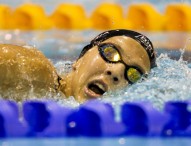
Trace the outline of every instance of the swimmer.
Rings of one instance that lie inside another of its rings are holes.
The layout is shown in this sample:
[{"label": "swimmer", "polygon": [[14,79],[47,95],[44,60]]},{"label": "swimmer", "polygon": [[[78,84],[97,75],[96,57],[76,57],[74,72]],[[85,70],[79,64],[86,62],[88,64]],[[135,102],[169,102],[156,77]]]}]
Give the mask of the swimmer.
[{"label": "swimmer", "polygon": [[18,101],[20,100],[29,98],[31,94],[36,97],[39,98],[46,96],[49,94],[53,95],[59,93],[63,94],[67,97],[73,96],[77,101],[82,102],[102,96],[105,92],[119,89],[132,84],[140,80],[143,75],[147,75],[152,68],[156,66],[156,56],[151,41],[145,36],[137,32],[129,30],[120,29],[118,30],[112,30],[101,33],[95,38],[88,45],[84,47],[78,59],[73,63],[71,72],[63,76],[57,74],[57,72],[53,65],[41,52],[34,48],[28,48],[19,46],[4,44],[0,44],[0,95],[4,98],[12,98]]}]

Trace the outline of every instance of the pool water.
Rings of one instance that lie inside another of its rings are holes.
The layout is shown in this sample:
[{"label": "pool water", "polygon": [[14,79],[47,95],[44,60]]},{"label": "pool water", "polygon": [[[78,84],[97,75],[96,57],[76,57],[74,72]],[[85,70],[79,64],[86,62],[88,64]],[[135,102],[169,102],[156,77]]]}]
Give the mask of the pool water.
[{"label": "pool water", "polygon": [[186,62],[181,59],[177,60],[173,60],[169,58],[167,54],[161,54],[157,59],[157,67],[152,70],[147,79],[144,79],[144,81],[141,81],[132,86],[120,91],[117,94],[119,97],[118,101],[121,102],[127,101],[146,100],[151,101],[155,106],[160,107],[161,107],[164,102],[171,100],[189,100],[191,96],[191,90],[190,86],[191,82],[191,70]]},{"label": "pool water", "polygon": [[84,146],[130,146],[171,146],[169,145],[178,146],[182,146],[182,145],[186,146],[190,146],[191,141],[190,138],[153,138],[133,137],[120,137],[118,138],[45,138],[37,139],[33,138],[29,139],[10,139],[0,140],[0,145],[3,146],[35,146],[33,145],[40,146],[77,146],[75,145]]},{"label": "pool water", "polygon": [[[154,107],[160,110],[163,110],[164,104],[168,101],[181,101],[190,100],[191,96],[191,67],[190,52],[181,50],[171,51],[164,49],[156,49],[157,53],[157,67],[152,70],[148,77],[143,79],[135,84],[116,92],[105,93],[103,98],[98,99],[99,101],[110,104],[115,108],[116,120],[121,120],[119,115],[120,111],[119,107],[125,102],[150,101]],[[44,32],[34,32],[32,33],[20,32],[14,31],[16,32],[1,32],[1,42],[6,43],[11,43],[21,45],[31,45],[36,47],[42,51],[54,64],[57,70],[61,75],[70,71],[72,62],[77,58],[83,46],[87,44],[90,40],[92,38],[98,34],[98,32],[85,32],[79,35],[77,31],[73,34],[66,33]],[[132,137],[101,138],[74,137],[66,138],[20,138],[0,139],[0,145],[5,146],[16,146],[25,145],[29,146],[36,145],[40,146],[59,145],[87,145],[91,144],[93,146],[101,145],[105,146],[130,145],[136,146],[143,145],[148,146],[152,145],[159,146],[172,145],[176,146],[181,145],[190,145],[191,141],[190,138],[186,138],[174,137],[170,138],[156,137]],[[80,104],[72,97],[65,99],[61,99],[58,97],[54,97],[54,100],[61,106],[74,108],[79,107]],[[183,57],[187,56],[186,59]]]},{"label": "pool water", "polygon": [[[149,101],[157,108],[161,109],[166,101],[172,101],[189,100],[191,97],[191,87],[190,89],[191,81],[191,64],[187,61],[183,60],[183,56],[188,52],[184,52],[181,50],[179,50],[179,56],[174,56],[177,58],[172,59],[172,56],[169,56],[168,51],[160,53],[157,49],[158,53],[157,62],[157,67],[153,69],[147,78],[144,78],[140,81],[126,88],[116,91],[118,92],[105,93],[103,98],[98,99],[102,101],[110,103],[114,106],[118,106],[127,101]],[[57,62],[56,61],[55,65],[59,73],[63,73],[68,72],[71,68],[72,61],[61,61],[61,60]],[[65,106],[71,105],[73,107],[80,105],[71,97],[71,98],[58,101]]]},{"label": "pool water", "polygon": [[[129,87],[119,91],[115,93],[106,93],[102,101],[109,102],[118,105],[126,101],[144,100],[148,100],[152,102],[157,108],[161,108],[164,102],[171,100],[188,100],[191,96],[191,89],[189,86],[191,83],[191,68],[190,70],[191,62],[191,52],[187,50],[187,44],[190,45],[188,42],[186,45],[181,48],[174,50],[156,48],[157,54],[157,63],[158,67],[154,68],[150,73],[148,78]],[[29,45],[34,46],[43,52],[54,64],[60,74],[68,72],[71,68],[72,62],[79,56],[80,52],[84,46],[88,44],[90,40],[94,38],[101,31],[94,31],[90,30],[84,31],[60,31],[56,30],[44,31],[22,31],[17,30],[13,31],[0,31],[0,37],[1,43],[10,43],[18,45]],[[160,33],[155,35],[153,33],[149,34],[148,32],[148,36],[154,43],[154,45],[161,41],[163,43],[164,39],[161,38],[168,38],[168,34],[162,35]],[[58,102],[66,105],[77,106],[79,105],[71,96],[71,98]],[[184,47],[185,51],[182,50]]]}]

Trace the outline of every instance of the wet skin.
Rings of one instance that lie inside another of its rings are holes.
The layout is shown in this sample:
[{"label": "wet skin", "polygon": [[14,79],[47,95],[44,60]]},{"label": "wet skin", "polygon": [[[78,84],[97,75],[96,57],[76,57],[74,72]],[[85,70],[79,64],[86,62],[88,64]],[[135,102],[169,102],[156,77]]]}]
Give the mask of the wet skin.
[{"label": "wet skin", "polygon": [[23,99],[24,98],[30,98],[30,94],[33,97],[41,97],[45,96],[50,93],[55,93],[55,89],[56,89],[58,85],[57,78],[58,77],[56,71],[54,67],[51,63],[41,52],[34,48],[27,48],[19,46],[13,45],[4,44],[0,44],[0,95],[4,98],[9,98],[14,99],[18,101]]},{"label": "wet skin", "polygon": [[[99,97],[108,91],[118,89],[128,85],[128,81],[125,79],[124,75],[125,65],[121,63],[116,63],[114,64],[106,62],[100,55],[98,50],[98,46],[95,46],[85,53],[85,55],[76,61],[73,65],[73,70],[65,76],[60,77],[62,78],[58,83],[58,76],[56,70],[52,64],[41,52],[34,48],[27,48],[13,45],[1,44],[0,47],[0,95],[5,98],[12,98],[18,101],[26,98],[30,98],[30,96],[40,98],[46,96],[50,94],[55,94],[59,92],[64,93],[66,97],[74,96],[77,101],[82,102],[86,100]],[[101,43],[111,43],[117,47],[120,53],[125,64],[138,67],[143,73],[148,73],[150,70],[150,63],[149,58],[144,48],[136,41],[128,37],[124,36],[117,36],[107,39]],[[103,91],[102,93],[97,92],[90,87],[95,86]]]},{"label": "wet skin", "polygon": [[[125,79],[124,75],[125,65],[121,63],[114,63],[116,64],[109,63],[102,59],[98,51],[98,46],[95,46],[87,52],[83,57],[76,61],[73,65],[73,71],[65,77],[63,78],[62,82],[62,86],[61,90],[65,93],[66,96],[74,96],[78,101],[82,102],[89,99],[100,97],[103,93],[98,94],[94,91],[90,89],[90,85],[94,84],[100,88],[105,92],[118,89],[128,85],[129,83]],[[122,60],[128,65],[135,66],[139,68],[143,73],[148,73],[150,70],[150,63],[149,58],[144,48],[136,41],[128,37],[124,36],[117,36],[107,39],[101,43],[111,43],[117,47],[119,51],[122,56]]]}]

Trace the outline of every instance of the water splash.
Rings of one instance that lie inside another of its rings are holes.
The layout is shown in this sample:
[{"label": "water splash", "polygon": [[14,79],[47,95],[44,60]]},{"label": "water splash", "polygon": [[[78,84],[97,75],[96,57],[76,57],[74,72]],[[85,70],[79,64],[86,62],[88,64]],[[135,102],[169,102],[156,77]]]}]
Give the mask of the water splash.
[{"label": "water splash", "polygon": [[[158,108],[162,108],[164,103],[167,101],[172,100],[187,100],[191,98],[191,87],[190,89],[191,81],[191,69],[188,64],[187,62],[182,59],[182,55],[185,53],[182,49],[182,54],[181,56],[179,60],[175,60],[171,59],[170,58],[167,54],[161,54],[157,59],[157,67],[153,69],[147,78],[143,78],[142,81],[136,83],[122,90],[118,90],[117,92],[110,92],[106,93],[103,97],[103,98],[98,99],[104,102],[108,102],[110,103],[117,108],[119,106],[125,102],[128,101],[132,102],[133,101],[150,101],[154,106]],[[72,68],[68,67],[73,63],[67,61],[65,62],[63,61],[56,63],[55,65],[59,71],[60,72],[65,71],[63,72],[67,72]],[[70,97],[69,99],[59,100],[58,99],[59,103],[69,106],[74,107],[81,105],[75,101],[74,98]],[[60,66],[64,67],[65,68],[60,68]]]},{"label": "water splash", "polygon": [[[103,98],[99,98],[100,101],[112,104],[115,110],[115,117],[117,121],[120,121],[120,107],[124,102],[149,101],[156,109],[162,110],[165,102],[175,100],[186,100],[191,99],[191,87],[190,89],[191,81],[191,65],[182,59],[182,55],[184,55],[184,51],[182,50],[182,54],[179,60],[175,60],[171,59],[168,55],[163,53],[157,59],[157,67],[151,70],[151,72],[146,79],[145,77],[140,81],[130,86],[116,92],[110,92],[103,94]],[[75,108],[81,105],[72,97],[63,99],[55,98],[58,103],[64,106]],[[55,64],[62,73],[62,69],[58,66],[64,66],[68,63],[62,61]],[[66,73],[67,68],[63,68]]]},{"label": "water splash", "polygon": [[104,99],[103,100],[107,102],[111,102],[114,106],[119,105],[125,102],[126,101],[149,101],[156,107],[161,108],[166,101],[173,100],[187,100],[191,98],[191,90],[190,86],[191,82],[191,67],[190,69],[187,63],[187,62],[182,60],[182,56],[177,62],[177,60],[173,60],[169,58],[167,54],[161,54],[157,59],[157,67],[153,69],[152,70],[147,79],[144,79],[144,81],[141,81],[116,93],[108,93],[106,94]]},{"label": "water splash", "polygon": [[[144,80],[117,92],[106,93],[102,99],[98,99],[104,102],[108,102],[115,106],[122,104],[126,101],[135,101],[139,100],[144,101],[148,101],[152,102],[154,106],[161,108],[166,101],[171,100],[186,100],[191,98],[191,87],[190,89],[191,81],[191,62],[189,65],[184,59],[187,54],[189,60],[189,53],[184,53],[189,51],[191,47],[191,38],[188,38],[183,49],[180,50],[182,56],[177,60],[170,59],[169,55],[162,53],[157,59],[157,63],[158,67],[154,68],[149,75],[148,78],[144,79]],[[47,32],[46,37],[37,42],[32,41],[28,38],[34,37],[36,33],[34,34],[22,33],[16,30],[13,34],[9,32],[5,32],[7,35],[2,34],[1,37],[3,42],[7,43],[24,44],[22,45],[28,44],[37,45],[43,52],[43,44],[47,50],[47,43],[50,47],[49,52],[52,49],[54,52],[57,46],[67,46],[66,42],[61,39],[63,37],[58,37],[54,38],[58,31],[54,32]],[[68,61],[56,61],[54,64],[57,70],[58,74],[63,74],[67,73],[71,71],[72,63],[74,62]],[[59,99],[60,94],[53,98],[60,103],[60,104],[75,107],[80,104],[76,101],[75,101],[73,97],[66,99]],[[81,41],[78,46],[73,47],[69,49],[64,48],[70,50],[70,53],[61,53],[56,52],[57,56],[59,53],[62,56],[67,54],[69,59],[75,52],[80,52],[75,48],[80,48],[84,45]],[[90,33],[92,37],[99,32],[91,32],[89,31],[79,35],[85,36],[89,36]],[[68,32],[68,35],[66,33],[61,32],[59,33],[67,36],[72,34]],[[49,39],[48,36],[52,36],[54,37]],[[85,40],[89,40],[89,37],[84,39]],[[63,47],[59,50],[63,51]],[[32,40],[38,40],[37,38]],[[54,35],[49,35],[53,33]],[[31,91],[32,94],[32,88]]]}]

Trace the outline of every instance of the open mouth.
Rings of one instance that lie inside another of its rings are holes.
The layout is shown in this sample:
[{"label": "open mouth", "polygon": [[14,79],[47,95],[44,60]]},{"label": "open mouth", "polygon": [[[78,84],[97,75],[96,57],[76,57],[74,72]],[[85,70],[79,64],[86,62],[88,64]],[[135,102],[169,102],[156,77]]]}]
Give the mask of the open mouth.
[{"label": "open mouth", "polygon": [[86,93],[91,97],[97,97],[102,95],[107,91],[107,87],[105,83],[103,82],[97,81],[93,81],[95,82],[90,83],[87,88],[88,89]]}]

